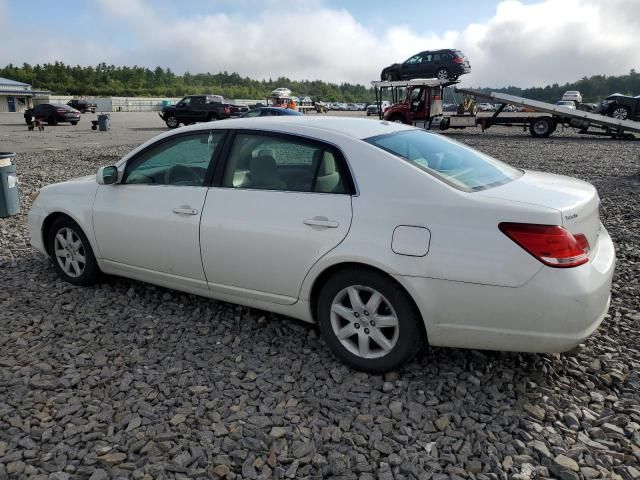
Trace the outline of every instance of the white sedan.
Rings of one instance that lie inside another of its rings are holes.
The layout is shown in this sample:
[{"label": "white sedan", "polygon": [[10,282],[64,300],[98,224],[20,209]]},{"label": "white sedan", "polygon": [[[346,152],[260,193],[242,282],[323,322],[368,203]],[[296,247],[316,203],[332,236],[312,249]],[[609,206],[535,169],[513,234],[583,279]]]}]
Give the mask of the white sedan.
[{"label": "white sedan", "polygon": [[282,117],[241,119],[190,126],[158,136],[94,175],[44,187],[35,199],[28,220],[33,246],[53,259],[53,265],[63,280],[85,286],[97,280],[101,271],[317,323],[333,353],[355,368],[379,373],[398,367],[425,345],[533,352],[562,352],[576,347],[596,329],[608,310],[615,255],[612,241],[599,219],[599,198],[593,185],[572,178],[517,169],[445,137],[397,123],[345,118]]}]

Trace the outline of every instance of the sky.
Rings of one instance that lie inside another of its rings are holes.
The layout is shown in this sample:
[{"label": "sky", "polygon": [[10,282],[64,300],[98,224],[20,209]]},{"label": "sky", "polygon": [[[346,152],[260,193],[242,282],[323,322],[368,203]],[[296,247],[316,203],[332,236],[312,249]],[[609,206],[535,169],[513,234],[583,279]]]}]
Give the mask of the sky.
[{"label": "sky", "polygon": [[465,87],[537,86],[574,81],[595,74],[618,75],[640,67],[640,0],[456,0],[452,1],[412,0],[56,0],[0,0],[0,65],[62,61],[69,64],[94,65],[101,63],[171,68],[176,73],[190,73],[227,71],[258,79],[284,76],[298,80],[319,80],[367,84],[379,78],[382,68],[424,50],[442,48],[455,48],[463,51],[470,61],[473,72],[461,78]]}]

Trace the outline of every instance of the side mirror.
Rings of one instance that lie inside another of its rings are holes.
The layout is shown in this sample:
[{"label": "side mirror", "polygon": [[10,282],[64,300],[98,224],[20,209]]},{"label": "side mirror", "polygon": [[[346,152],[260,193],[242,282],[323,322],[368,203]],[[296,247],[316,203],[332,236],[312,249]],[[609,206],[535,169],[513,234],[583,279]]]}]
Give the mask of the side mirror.
[{"label": "side mirror", "polygon": [[96,179],[97,183],[101,185],[109,185],[117,183],[118,179],[118,171],[116,166],[108,166],[106,167],[100,167],[97,172]]}]

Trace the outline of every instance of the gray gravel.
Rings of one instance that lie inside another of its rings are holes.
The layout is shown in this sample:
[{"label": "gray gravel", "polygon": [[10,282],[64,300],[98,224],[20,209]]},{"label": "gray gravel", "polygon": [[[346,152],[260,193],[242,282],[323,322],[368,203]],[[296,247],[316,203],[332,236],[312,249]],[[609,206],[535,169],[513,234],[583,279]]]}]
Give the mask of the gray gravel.
[{"label": "gray gravel", "polygon": [[[459,479],[640,479],[640,268],[640,143],[557,134],[547,140],[535,140],[515,130],[493,129],[485,134],[452,132],[451,136],[518,166],[572,175],[595,183],[603,200],[603,219],[616,243],[619,258],[609,317],[577,356],[503,353],[429,348],[401,371],[379,376],[351,371],[333,357],[313,327],[271,314],[197,297],[114,277],[92,288],[79,288],[58,281],[50,264],[29,249],[24,214],[0,222],[0,478],[76,479],[232,478]],[[18,158],[24,210],[29,208],[29,193],[48,183],[90,173],[125,153],[130,147],[112,146],[92,150],[22,153]]]}]

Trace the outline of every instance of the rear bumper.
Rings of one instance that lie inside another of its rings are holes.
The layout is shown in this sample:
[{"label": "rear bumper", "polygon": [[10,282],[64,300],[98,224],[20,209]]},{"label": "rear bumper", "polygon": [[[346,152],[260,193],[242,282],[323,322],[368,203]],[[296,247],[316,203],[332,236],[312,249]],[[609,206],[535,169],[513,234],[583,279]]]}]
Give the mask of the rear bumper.
[{"label": "rear bumper", "polygon": [[566,269],[543,268],[526,284],[517,288],[501,287],[431,279],[419,277],[397,277],[416,301],[424,319],[430,345],[495,350],[530,352],[563,352],[576,347],[594,332],[603,320],[609,308],[611,284],[615,265],[615,251],[610,237],[603,227],[589,262],[579,267]]}]

